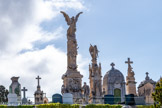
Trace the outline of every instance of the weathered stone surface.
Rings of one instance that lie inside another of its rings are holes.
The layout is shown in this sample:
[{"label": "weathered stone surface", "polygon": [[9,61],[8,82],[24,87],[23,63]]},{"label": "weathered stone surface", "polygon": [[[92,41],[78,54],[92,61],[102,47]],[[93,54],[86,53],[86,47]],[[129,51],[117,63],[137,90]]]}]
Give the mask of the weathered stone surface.
[{"label": "weathered stone surface", "polygon": [[136,97],[134,98],[135,100],[136,105],[145,105],[145,100],[143,96],[139,96],[141,97]]},{"label": "weathered stone surface", "polygon": [[66,73],[62,76],[63,81],[62,90],[61,89],[62,93],[62,94],[67,93],[72,93],[74,97],[74,99],[78,100],[76,99],[78,98],[82,98],[82,92],[81,94],[82,88],[81,89],[82,85],[82,77],[83,77],[77,69],[77,50],[78,48],[76,38],[75,31],[76,33],[76,23],[78,19],[79,15],[83,12],[78,13],[76,16],[76,17],[69,18],[69,17],[65,12],[61,11],[61,12],[64,16],[67,23],[68,26],[69,24],[69,27],[67,31],[67,69]]},{"label": "weathered stone surface", "polygon": [[101,100],[102,96],[102,75],[101,70],[101,66],[100,62],[99,65],[97,64],[98,50],[96,45],[92,46],[91,44],[89,50],[89,51],[92,58],[91,62],[92,61],[91,65],[89,65],[89,71],[90,87],[90,103],[94,103],[94,102],[96,103],[97,102],[101,103],[102,99]]},{"label": "weathered stone surface", "polygon": [[124,62],[128,64],[128,70],[126,80],[126,94],[134,94],[136,96],[137,95],[136,92],[136,84],[134,75],[135,75],[132,69],[134,68],[130,67],[132,66],[130,65],[134,63],[131,61],[130,62],[130,58],[128,58],[128,61]]},{"label": "weathered stone surface", "polygon": [[69,93],[64,93],[63,96],[63,103],[66,104],[73,104],[74,103],[73,100],[73,94]]},{"label": "weathered stone surface", "polygon": [[90,91],[89,88],[89,87],[86,83],[85,81],[84,84],[82,88],[82,91],[84,104],[88,104]]},{"label": "weathered stone surface", "polygon": [[[114,68],[115,64],[113,63],[111,63],[112,68],[105,74],[103,81],[103,90],[105,90],[105,95],[114,95],[114,101],[117,102],[119,101],[119,103],[122,102],[124,102],[125,94],[126,94],[125,91],[126,93],[125,88],[125,82],[123,74],[118,70]],[[117,98],[120,97],[122,98]]]}]

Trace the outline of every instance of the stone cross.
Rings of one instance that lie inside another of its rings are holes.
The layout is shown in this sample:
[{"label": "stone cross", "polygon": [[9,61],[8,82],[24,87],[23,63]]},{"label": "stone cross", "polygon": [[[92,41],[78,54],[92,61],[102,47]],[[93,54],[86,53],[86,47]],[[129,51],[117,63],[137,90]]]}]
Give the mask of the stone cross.
[{"label": "stone cross", "polygon": [[146,76],[148,76],[148,74],[150,73],[146,72]]},{"label": "stone cross", "polygon": [[39,80],[41,79],[38,75],[36,79],[38,80],[38,87],[40,87],[40,83]]},{"label": "stone cross", "polygon": [[110,64],[112,67],[113,69],[115,65],[113,62]]},{"label": "stone cross", "polygon": [[133,61],[130,61],[130,58],[128,58],[128,61],[125,61],[126,64],[128,64],[129,68],[132,63],[133,65]]},{"label": "stone cross", "polygon": [[150,73],[146,72],[146,78],[144,79],[149,80],[149,76],[147,75]]},{"label": "stone cross", "polygon": [[22,88],[24,98],[26,98],[25,93],[27,90],[24,86],[23,89]]}]

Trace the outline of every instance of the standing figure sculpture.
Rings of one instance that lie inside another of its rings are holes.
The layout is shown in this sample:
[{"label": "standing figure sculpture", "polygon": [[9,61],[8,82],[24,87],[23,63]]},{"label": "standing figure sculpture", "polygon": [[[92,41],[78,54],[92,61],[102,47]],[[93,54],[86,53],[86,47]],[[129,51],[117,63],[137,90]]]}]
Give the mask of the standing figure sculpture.
[{"label": "standing figure sculpture", "polygon": [[90,46],[89,51],[93,61],[97,61],[98,53],[99,52],[96,45],[92,46],[90,43]]},{"label": "standing figure sculpture", "polygon": [[68,26],[69,24],[69,27],[67,31],[67,38],[68,40],[67,45],[68,43],[67,49],[68,53],[67,51],[68,59],[67,57],[68,61],[67,59],[68,64],[67,68],[71,70],[77,70],[76,58],[77,54],[77,43],[75,35],[76,29],[76,23],[80,14],[84,13],[82,12],[78,13],[75,18],[74,16],[71,18],[69,18],[69,17],[65,12],[61,11],[61,12],[64,16],[67,23]]},{"label": "standing figure sculpture", "polygon": [[82,88],[83,95],[84,103],[87,104],[88,104],[89,96],[90,92],[89,87],[86,83],[85,81],[84,84]]},{"label": "standing figure sculpture", "polygon": [[67,35],[70,36],[75,36],[76,28],[76,23],[80,14],[84,13],[82,12],[78,13],[75,18],[74,16],[71,18],[69,18],[69,17],[65,12],[61,11],[61,12],[64,16],[66,21],[69,26],[68,30],[67,31]]},{"label": "standing figure sculpture", "polygon": [[66,73],[62,76],[63,82],[62,91],[61,89],[62,93],[62,94],[67,93],[72,93],[74,97],[74,102],[77,103],[76,100],[79,100],[76,98],[81,98],[82,96],[82,92],[81,94],[82,88],[82,77],[83,77],[77,69],[77,51],[78,47],[75,33],[76,31],[76,23],[80,14],[82,14],[82,12],[78,13],[75,18],[74,15],[71,19],[65,12],[61,11],[61,12],[65,18],[66,22],[69,27],[67,31],[67,69]]}]

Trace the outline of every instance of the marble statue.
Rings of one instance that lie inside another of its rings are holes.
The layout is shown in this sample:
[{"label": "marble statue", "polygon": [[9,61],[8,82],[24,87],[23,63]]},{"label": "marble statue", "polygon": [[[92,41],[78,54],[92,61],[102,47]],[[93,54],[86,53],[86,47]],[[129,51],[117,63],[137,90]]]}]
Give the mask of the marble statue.
[{"label": "marble statue", "polygon": [[61,90],[63,95],[65,93],[69,93],[73,94],[75,104],[78,99],[78,98],[82,98],[82,77],[83,77],[77,69],[77,51],[78,47],[75,33],[76,31],[76,23],[79,17],[82,12],[78,13],[76,16],[76,17],[69,18],[69,17],[65,12],[61,11],[61,12],[65,18],[66,22],[69,27],[67,31],[67,69],[66,73],[62,76],[63,82],[62,90]]}]

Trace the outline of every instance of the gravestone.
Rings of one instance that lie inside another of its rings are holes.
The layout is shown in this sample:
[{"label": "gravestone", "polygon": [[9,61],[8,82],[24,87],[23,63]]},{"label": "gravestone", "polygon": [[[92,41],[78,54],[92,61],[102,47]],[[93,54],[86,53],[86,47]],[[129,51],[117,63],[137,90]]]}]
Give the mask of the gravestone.
[{"label": "gravestone", "polygon": [[27,90],[24,86],[22,90],[23,91],[23,95],[22,104],[27,104],[27,102],[26,93],[25,93]]},{"label": "gravestone", "polygon": [[13,93],[9,93],[7,97],[8,97],[8,105],[11,106],[17,106],[18,104],[18,99],[17,94]]},{"label": "gravestone", "polygon": [[63,103],[66,104],[73,104],[73,95],[70,93],[64,93],[63,96]]},{"label": "gravestone", "polygon": [[135,105],[134,94],[128,94],[130,95],[125,95],[125,104],[128,105]]},{"label": "gravestone", "polygon": [[137,105],[145,105],[145,101],[144,97],[140,96],[142,97],[136,97],[134,98],[136,106]]},{"label": "gravestone", "polygon": [[62,95],[58,94],[54,94],[52,97],[52,103],[63,103],[62,100]]},{"label": "gravestone", "polygon": [[114,104],[114,95],[104,95],[104,104]]}]

